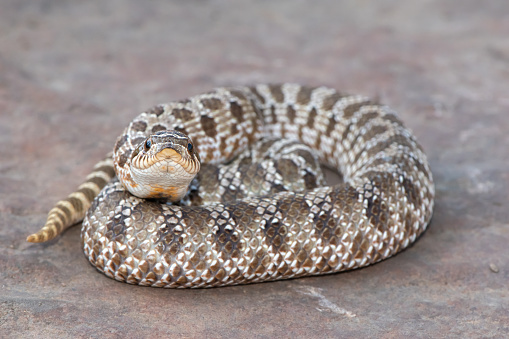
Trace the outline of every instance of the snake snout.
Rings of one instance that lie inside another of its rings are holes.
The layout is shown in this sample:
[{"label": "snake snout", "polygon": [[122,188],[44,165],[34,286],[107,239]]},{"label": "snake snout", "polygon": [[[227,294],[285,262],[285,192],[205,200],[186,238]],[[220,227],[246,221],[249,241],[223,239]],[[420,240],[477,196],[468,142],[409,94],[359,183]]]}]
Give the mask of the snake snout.
[{"label": "snake snout", "polygon": [[183,148],[179,145],[172,144],[170,143],[165,143],[167,144],[157,145],[157,149],[155,152],[155,156],[159,161],[170,160],[177,162],[181,162],[183,155],[181,148]]}]

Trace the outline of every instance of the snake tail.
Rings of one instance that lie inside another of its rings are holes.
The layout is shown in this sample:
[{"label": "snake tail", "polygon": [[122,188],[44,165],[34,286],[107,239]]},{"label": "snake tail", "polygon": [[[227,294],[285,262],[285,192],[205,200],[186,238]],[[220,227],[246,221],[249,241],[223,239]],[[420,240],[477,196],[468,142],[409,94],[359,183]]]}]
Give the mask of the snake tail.
[{"label": "snake tail", "polygon": [[49,211],[46,223],[38,232],[28,236],[26,240],[33,243],[41,243],[51,240],[56,237],[69,227],[83,220],[85,214],[90,207],[92,202],[102,189],[115,175],[111,152],[107,157],[96,164],[93,170],[75,192],[71,193],[66,199],[60,201]]}]

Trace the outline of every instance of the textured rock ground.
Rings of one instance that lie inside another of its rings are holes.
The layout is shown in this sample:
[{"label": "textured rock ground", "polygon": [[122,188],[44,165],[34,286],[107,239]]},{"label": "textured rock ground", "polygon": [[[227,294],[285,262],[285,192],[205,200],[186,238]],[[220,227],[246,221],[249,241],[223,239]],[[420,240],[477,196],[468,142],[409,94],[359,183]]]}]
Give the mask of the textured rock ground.
[{"label": "textured rock ground", "polygon": [[[390,1],[300,1],[252,2],[228,0],[216,1],[36,1],[0,0],[0,337],[117,337],[122,335],[192,337],[405,337],[504,337],[509,336],[509,194],[509,95],[508,1],[431,1],[422,2]],[[48,209],[77,186],[98,159],[111,149],[116,137],[131,118],[153,104],[192,95],[219,85],[291,81],[314,85],[321,84],[378,97],[396,109],[427,150],[436,181],[437,197],[434,219],[428,231],[412,248],[389,260],[362,270],[329,276],[210,290],[163,290],[131,286],[108,279],[91,267],[80,250],[79,227],[72,228],[58,239],[43,245],[25,243],[25,237],[43,224]]]}]

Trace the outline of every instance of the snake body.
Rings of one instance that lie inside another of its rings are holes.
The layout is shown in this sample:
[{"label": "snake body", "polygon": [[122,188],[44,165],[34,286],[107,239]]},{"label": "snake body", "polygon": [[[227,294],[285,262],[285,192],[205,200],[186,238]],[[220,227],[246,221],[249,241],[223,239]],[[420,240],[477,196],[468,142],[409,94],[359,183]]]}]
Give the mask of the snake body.
[{"label": "snake body", "polygon": [[[138,198],[129,193],[113,174],[111,156],[96,166],[95,171],[79,189],[80,193],[58,204],[48,218],[46,232],[58,233],[76,218],[73,211],[86,209],[86,200],[93,201],[83,221],[82,238],[85,255],[92,264],[109,277],[132,284],[172,288],[224,286],[332,273],[366,266],[388,258],[412,244],[426,228],[431,218],[434,201],[434,184],[426,157],[420,145],[391,109],[358,95],[347,95],[326,87],[312,88],[293,84],[222,88],[181,101],[156,106],[135,118],[117,140],[113,154],[114,164],[118,178],[126,176],[125,165],[137,145],[149,136],[163,130],[175,130],[190,136],[204,164],[232,163],[241,154],[259,146],[260,140],[289,140],[290,148],[300,148],[289,157],[309,160],[293,171],[299,175],[289,181],[301,182],[295,192],[284,181],[286,157],[275,165],[259,166],[268,168],[269,185],[250,178],[252,186],[266,186],[266,190],[252,196],[251,189],[225,170],[212,170],[202,178],[202,186],[215,186],[221,193],[205,204],[199,194],[191,194],[179,205]],[[317,157],[320,163],[341,173],[342,182],[334,186],[322,186],[321,172],[299,143]],[[28,241],[45,241],[44,231]],[[240,173],[255,172],[241,166]],[[72,211],[57,213],[63,207]]]}]

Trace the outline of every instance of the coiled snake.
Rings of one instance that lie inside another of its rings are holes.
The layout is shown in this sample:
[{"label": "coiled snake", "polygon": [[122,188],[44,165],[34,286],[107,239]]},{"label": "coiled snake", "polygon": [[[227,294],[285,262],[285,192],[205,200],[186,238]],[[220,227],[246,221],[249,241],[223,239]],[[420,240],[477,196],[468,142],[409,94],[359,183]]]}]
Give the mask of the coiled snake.
[{"label": "coiled snake", "polygon": [[[283,84],[219,89],[181,101],[156,106],[135,118],[117,140],[113,154],[98,164],[78,190],[50,210],[46,226],[26,240],[34,242],[47,241],[83,218],[82,239],[85,255],[94,266],[109,277],[130,283],[158,287],[208,287],[259,282],[337,272],[366,266],[387,258],[409,246],[426,228],[431,218],[434,200],[434,185],[426,157],[421,147],[391,109],[360,96],[343,94],[326,87],[311,88],[293,84]],[[333,186],[323,186],[323,177],[317,161],[341,173],[343,183]],[[200,167],[200,157],[203,165],[197,179],[192,179]],[[128,192],[125,188],[137,195],[151,199],[141,199]],[[225,162],[229,167],[216,166]]]}]

